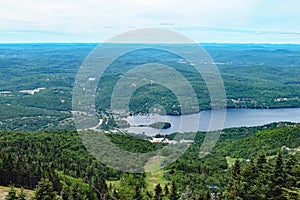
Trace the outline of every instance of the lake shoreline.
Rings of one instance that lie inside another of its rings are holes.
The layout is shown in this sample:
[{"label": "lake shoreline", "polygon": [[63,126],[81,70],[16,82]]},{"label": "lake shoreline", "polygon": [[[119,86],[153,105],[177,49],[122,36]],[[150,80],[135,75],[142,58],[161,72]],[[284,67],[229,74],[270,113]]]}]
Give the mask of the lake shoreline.
[{"label": "lake shoreline", "polygon": [[[234,107],[230,106],[225,108],[214,109],[210,108],[201,110],[197,112],[190,112],[183,114],[158,114],[161,116],[182,116],[186,115],[197,114],[201,112],[209,111],[214,110],[220,110],[227,109],[225,110],[232,109],[237,109],[254,110],[269,110],[286,109],[295,109],[300,108],[300,106],[293,106],[275,107],[264,107],[266,108],[258,107],[254,108],[254,107],[245,108],[239,107]],[[134,114],[129,116],[146,116],[153,115],[153,113],[146,113],[148,114],[142,113],[138,113],[140,114]]]},{"label": "lake shoreline", "polygon": [[[156,121],[163,121],[171,123],[172,126],[168,129],[155,130],[150,127],[132,127],[125,129],[129,132],[134,133],[142,133],[144,132],[151,135],[159,134],[170,134],[176,132],[188,132],[207,131],[211,131],[215,128],[219,130],[227,128],[242,127],[248,127],[259,126],[275,122],[285,122],[300,123],[300,108],[270,108],[260,109],[238,108],[229,108],[217,110],[204,110],[197,113],[181,115],[160,115],[156,114],[140,115],[129,116],[127,119],[131,122],[132,125],[147,124],[153,123]],[[219,118],[218,124],[211,124],[212,117],[216,117],[214,120]]]}]

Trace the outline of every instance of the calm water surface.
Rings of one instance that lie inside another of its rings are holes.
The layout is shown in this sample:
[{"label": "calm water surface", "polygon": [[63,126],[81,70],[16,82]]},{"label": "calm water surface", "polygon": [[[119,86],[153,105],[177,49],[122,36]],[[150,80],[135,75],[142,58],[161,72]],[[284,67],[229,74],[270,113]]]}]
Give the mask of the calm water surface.
[{"label": "calm water surface", "polygon": [[[168,134],[176,132],[189,132],[213,130],[215,128],[208,128],[211,121],[211,111],[202,111],[199,113],[179,116],[175,116],[167,115],[163,116],[154,114],[150,115],[139,115],[127,117],[131,124],[136,125],[145,125],[150,124],[156,122],[170,122],[172,126],[168,129],[161,130],[148,127],[132,127],[125,129],[130,132],[135,133],[144,133],[148,135],[163,134]],[[227,109],[224,123],[223,128],[239,127],[244,126],[255,126],[267,124],[269,123],[283,121],[296,122],[300,123],[300,108],[283,108],[281,109]],[[223,119],[213,123],[219,123],[217,127],[221,127],[223,123]],[[218,115],[218,111],[214,111],[217,115]],[[219,111],[221,116],[223,114]]]}]

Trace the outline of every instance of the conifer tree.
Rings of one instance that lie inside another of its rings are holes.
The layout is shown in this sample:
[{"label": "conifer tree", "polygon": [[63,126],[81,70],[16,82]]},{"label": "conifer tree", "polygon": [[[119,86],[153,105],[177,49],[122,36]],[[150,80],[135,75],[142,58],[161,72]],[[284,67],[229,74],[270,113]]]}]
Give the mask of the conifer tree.
[{"label": "conifer tree", "polygon": [[21,188],[20,192],[18,196],[18,200],[27,200],[27,194],[25,193],[24,188]]},{"label": "conifer tree", "polygon": [[274,198],[272,199],[276,199],[280,200],[285,199],[283,196],[283,191],[285,180],[284,164],[283,162],[282,153],[283,152],[279,151],[274,167],[273,176],[272,181],[273,179],[271,186],[270,184],[271,192],[271,196]]},{"label": "conifer tree", "polygon": [[34,194],[33,200],[55,200],[57,199],[57,195],[55,191],[54,190],[52,182],[51,182],[47,179],[42,179],[38,184],[35,191],[35,196]]},{"label": "conifer tree", "polygon": [[267,161],[266,162],[266,158],[265,154],[261,153],[260,153],[258,158],[256,162],[256,164],[257,170],[261,171],[264,167],[264,165]]},{"label": "conifer tree", "polygon": [[146,191],[146,199],[152,199],[153,195],[148,191]]},{"label": "conifer tree", "polygon": [[229,181],[229,186],[228,191],[226,195],[226,198],[231,199],[235,199],[241,196],[242,191],[241,182],[241,172],[240,161],[237,159],[234,164],[232,168],[232,177]]},{"label": "conifer tree", "polygon": [[14,186],[11,186],[7,196],[6,196],[5,200],[17,200],[16,189],[15,191]]},{"label": "conifer tree", "polygon": [[135,188],[135,193],[133,197],[134,200],[142,200],[143,198],[142,194],[141,193],[140,189],[138,185],[136,185]]},{"label": "conifer tree", "polygon": [[160,185],[161,184],[156,185],[154,192],[155,191],[154,199],[157,200],[161,200],[162,198],[162,189]]},{"label": "conifer tree", "polygon": [[237,159],[234,164],[233,166],[232,173],[233,179],[237,180],[240,179],[240,174],[241,170],[240,167],[241,169],[240,165],[240,161]]},{"label": "conifer tree", "polygon": [[178,191],[177,193],[177,188],[174,181],[172,181],[171,186],[170,196],[170,200],[178,200],[179,198]]},{"label": "conifer tree", "polygon": [[167,196],[169,195],[169,189],[167,183],[164,188],[164,195]]}]

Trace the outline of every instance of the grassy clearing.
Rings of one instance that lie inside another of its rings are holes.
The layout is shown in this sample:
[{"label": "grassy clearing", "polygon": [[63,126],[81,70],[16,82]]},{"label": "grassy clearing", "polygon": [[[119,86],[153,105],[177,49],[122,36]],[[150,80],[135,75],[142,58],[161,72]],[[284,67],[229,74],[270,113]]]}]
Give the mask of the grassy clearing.
[{"label": "grassy clearing", "polygon": [[150,191],[154,191],[155,188],[157,184],[160,184],[163,189],[168,182],[169,181],[164,178],[164,173],[165,173],[163,169],[155,171],[151,172],[148,172],[145,180],[146,182],[146,190]]},{"label": "grassy clearing", "polygon": [[164,176],[165,171],[159,166],[161,166],[161,162],[166,158],[162,156],[155,156],[151,158],[148,161],[145,166],[145,171],[147,171],[146,176],[146,180],[145,178],[146,184],[146,190],[153,191],[154,191],[155,186],[158,184],[160,184],[162,188],[168,183],[168,180],[165,179]]},{"label": "grassy clearing", "polygon": [[227,163],[230,169],[230,167],[232,167],[236,160],[238,160],[242,161],[244,159],[242,158],[233,158],[229,156],[224,157],[226,158]]},{"label": "grassy clearing", "polygon": [[167,158],[163,156],[154,156],[152,157],[151,157],[145,165],[144,168],[146,172],[150,172],[160,170],[161,168],[161,163]]},{"label": "grassy clearing", "polygon": [[112,181],[106,180],[106,183],[109,188],[110,183],[113,187],[119,187],[120,181],[119,180],[115,181]]}]

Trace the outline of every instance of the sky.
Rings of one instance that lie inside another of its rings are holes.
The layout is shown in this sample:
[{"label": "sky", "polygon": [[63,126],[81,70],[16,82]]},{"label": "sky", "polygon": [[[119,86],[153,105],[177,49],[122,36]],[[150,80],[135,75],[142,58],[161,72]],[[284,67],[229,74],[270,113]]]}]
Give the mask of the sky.
[{"label": "sky", "polygon": [[142,28],[162,28],[176,31],[187,36],[197,42],[222,43],[295,43],[300,44],[300,0],[26,0],[22,1],[18,0],[0,0],[0,43],[45,42],[102,42],[118,34],[131,30]]}]

